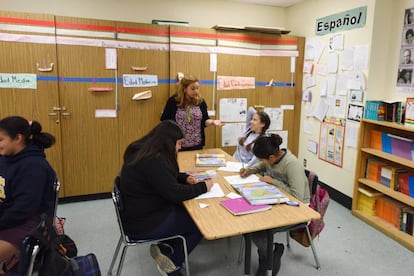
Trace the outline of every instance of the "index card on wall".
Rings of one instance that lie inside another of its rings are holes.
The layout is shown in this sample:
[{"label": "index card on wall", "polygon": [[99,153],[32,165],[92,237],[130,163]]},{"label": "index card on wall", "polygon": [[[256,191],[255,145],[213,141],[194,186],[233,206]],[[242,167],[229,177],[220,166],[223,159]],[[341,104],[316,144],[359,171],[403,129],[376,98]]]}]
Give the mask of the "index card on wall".
[{"label": "index card on wall", "polygon": [[271,123],[268,129],[271,130],[282,130],[283,128],[283,118],[284,112],[283,114],[283,109],[279,108],[264,108],[264,112],[266,112],[269,116]]},{"label": "index card on wall", "polygon": [[105,68],[108,69],[117,69],[117,54],[116,49],[112,48],[106,48],[105,51]]}]

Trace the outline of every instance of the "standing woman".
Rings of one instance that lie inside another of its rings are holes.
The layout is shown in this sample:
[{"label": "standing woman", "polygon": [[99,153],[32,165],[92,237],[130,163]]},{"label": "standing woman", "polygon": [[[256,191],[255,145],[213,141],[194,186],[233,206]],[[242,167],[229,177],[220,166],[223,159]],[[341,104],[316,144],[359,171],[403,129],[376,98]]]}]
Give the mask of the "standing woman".
[{"label": "standing woman", "polygon": [[184,132],[184,140],[182,144],[181,151],[192,150],[198,150],[203,148],[205,144],[205,133],[204,128],[208,126],[220,126],[225,125],[219,120],[214,120],[209,118],[206,103],[199,93],[199,89],[200,85],[199,80],[195,77],[190,75],[182,78],[179,83],[176,93],[168,99],[161,117],[161,121],[170,120],[177,122]]},{"label": "standing woman", "polygon": [[[54,212],[55,195],[53,186],[56,176],[54,171],[48,162],[45,157],[44,149],[51,147],[55,143],[55,139],[51,134],[42,132],[42,127],[38,122],[34,121],[30,124],[26,119],[16,116],[3,118],[0,122],[0,264],[14,255],[19,255],[19,251],[24,238],[29,232],[35,228],[39,221],[40,214],[45,213],[52,217]],[[5,273],[0,267],[0,275]]]},{"label": "standing woman", "polygon": [[[245,177],[251,174],[261,174],[260,181],[266,182],[284,190],[288,193],[304,203],[310,203],[310,194],[308,182],[304,168],[295,156],[287,149],[281,149],[280,146],[284,140],[278,135],[274,133],[269,136],[263,136],[258,138],[255,143],[253,149],[253,153],[262,161],[249,168],[240,170],[240,176]],[[258,248],[259,262],[259,267],[255,276],[266,276],[267,250],[267,236],[266,231],[259,231],[252,234],[252,239]],[[284,250],[284,245],[280,243],[275,243],[273,251],[273,270],[272,275],[276,275],[280,269],[281,260]]]},{"label": "standing woman", "polygon": [[[180,173],[176,154],[180,150],[184,135],[181,129],[174,121],[168,120],[162,122],[141,139],[133,142],[127,148],[124,155],[124,163],[121,170],[120,179],[120,189],[122,194],[124,206],[121,217],[126,234],[134,239],[158,239],[180,234],[186,239],[189,254],[201,240],[202,235],[182,204],[186,200],[191,199],[210,190],[213,184],[211,180],[196,183],[194,178],[184,173]],[[180,275],[180,269],[184,261],[184,253],[181,240],[175,239],[151,245],[150,252],[155,261],[162,275]]]},{"label": "standing woman", "polygon": [[239,142],[237,146],[236,152],[234,153],[233,157],[249,167],[260,161],[253,153],[253,146],[255,142],[259,137],[264,135],[270,125],[270,119],[267,113],[260,111],[256,111],[253,107],[249,107],[247,114],[246,121],[246,129],[244,133],[243,137],[239,138]]}]

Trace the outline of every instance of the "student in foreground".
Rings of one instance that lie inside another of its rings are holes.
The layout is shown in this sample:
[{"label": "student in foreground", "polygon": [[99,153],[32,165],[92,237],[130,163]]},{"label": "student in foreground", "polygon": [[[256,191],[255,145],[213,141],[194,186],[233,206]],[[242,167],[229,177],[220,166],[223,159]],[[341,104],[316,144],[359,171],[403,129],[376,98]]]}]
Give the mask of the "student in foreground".
[{"label": "student in foreground", "polygon": [[[55,143],[55,138],[48,133],[42,132],[42,127],[38,122],[34,121],[30,123],[24,118],[16,116],[3,118],[0,122],[0,264],[14,256],[19,256],[20,250],[24,237],[36,227],[39,221],[40,214],[45,213],[52,217],[54,212],[55,196],[53,184],[57,175],[49,164],[45,157],[44,149],[51,147]],[[0,267],[0,275],[5,273],[3,267]]]},{"label": "student in foreground", "polygon": [[[151,239],[162,238],[175,235],[183,235],[186,239],[189,254],[201,240],[202,236],[197,227],[183,206],[181,202],[195,197],[210,190],[213,184],[211,180],[204,181],[196,183],[194,178],[184,173],[180,173],[177,161],[177,154],[185,137],[181,129],[174,121],[166,120],[158,125],[145,136],[129,145],[124,153],[124,162],[120,176],[120,189],[123,196],[124,209],[121,215],[126,234],[135,239]],[[175,239],[151,245],[150,250],[151,256],[155,259],[158,269],[162,275],[170,275],[179,276],[184,260],[184,253],[181,240]]]},{"label": "student in foreground", "polygon": [[[253,148],[253,152],[261,162],[249,168],[239,171],[242,177],[257,173],[262,175],[259,180],[274,185],[285,190],[285,191],[304,203],[309,203],[310,199],[310,195],[308,181],[303,166],[293,154],[287,149],[280,149],[283,140],[278,134],[272,134],[269,136],[263,136],[258,138],[255,143]],[[259,231],[252,234],[252,239],[258,248],[259,262],[259,266],[255,276],[266,276],[266,260],[267,240],[266,231]],[[279,243],[275,243],[273,254],[273,271],[272,275],[276,275],[280,271],[281,260],[284,250],[284,245]]]},{"label": "student in foreground", "polygon": [[198,79],[195,77],[190,75],[188,76],[184,76],[180,81],[175,94],[168,99],[161,117],[161,121],[166,120],[174,120],[183,130],[185,138],[184,138],[181,149],[182,151],[189,150],[198,150],[203,148],[205,144],[205,127],[212,126],[221,126],[225,124],[218,120],[209,119],[208,111],[206,103],[199,93],[200,84]]},{"label": "student in foreground", "polygon": [[236,150],[233,157],[248,167],[250,167],[255,164],[259,162],[259,160],[253,153],[253,146],[256,140],[260,137],[264,135],[270,125],[270,119],[267,113],[260,111],[256,111],[253,107],[249,107],[246,118],[246,129],[243,135],[243,137],[239,138],[239,142]]}]

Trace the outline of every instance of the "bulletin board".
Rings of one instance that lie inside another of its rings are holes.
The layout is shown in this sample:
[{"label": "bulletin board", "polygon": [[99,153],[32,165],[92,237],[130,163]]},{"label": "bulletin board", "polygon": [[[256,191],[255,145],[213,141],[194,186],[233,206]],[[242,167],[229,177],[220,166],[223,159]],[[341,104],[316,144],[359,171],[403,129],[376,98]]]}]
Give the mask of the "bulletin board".
[{"label": "bulletin board", "polygon": [[343,154],[345,131],[345,127],[342,125],[330,123],[322,122],[320,130],[319,151],[319,159],[323,160],[327,162],[335,165],[339,167],[343,167]]}]

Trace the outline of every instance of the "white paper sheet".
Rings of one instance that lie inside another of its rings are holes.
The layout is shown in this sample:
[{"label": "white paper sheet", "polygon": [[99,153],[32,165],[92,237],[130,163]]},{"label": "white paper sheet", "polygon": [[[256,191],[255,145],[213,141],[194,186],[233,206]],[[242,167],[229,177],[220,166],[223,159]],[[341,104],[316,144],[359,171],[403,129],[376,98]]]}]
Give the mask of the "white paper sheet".
[{"label": "white paper sheet", "polygon": [[241,162],[237,162],[227,161],[225,167],[220,167],[216,170],[224,171],[237,172],[239,172],[241,168],[242,170],[243,164]]},{"label": "white paper sheet", "polygon": [[224,193],[219,184],[218,183],[214,183],[213,186],[210,191],[200,195],[194,199],[202,199],[211,198],[220,197],[224,197]]},{"label": "white paper sheet", "polygon": [[228,176],[224,176],[225,180],[230,184],[244,184],[251,183],[260,182],[259,178],[256,175],[252,174],[247,177],[243,178],[239,175]]}]

